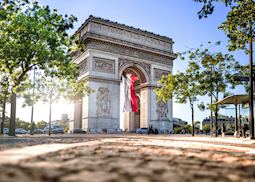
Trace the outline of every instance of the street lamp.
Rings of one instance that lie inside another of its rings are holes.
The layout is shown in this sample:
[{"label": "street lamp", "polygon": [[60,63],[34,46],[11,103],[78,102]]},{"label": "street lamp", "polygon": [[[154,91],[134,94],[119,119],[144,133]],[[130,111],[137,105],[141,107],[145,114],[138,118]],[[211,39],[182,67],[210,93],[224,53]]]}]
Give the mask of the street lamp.
[{"label": "street lamp", "polygon": [[251,139],[255,139],[254,132],[254,111],[253,94],[253,52],[252,35],[249,42],[250,50],[250,62],[249,67],[250,71],[249,76],[249,111],[250,109],[249,113],[250,127],[250,133]]}]

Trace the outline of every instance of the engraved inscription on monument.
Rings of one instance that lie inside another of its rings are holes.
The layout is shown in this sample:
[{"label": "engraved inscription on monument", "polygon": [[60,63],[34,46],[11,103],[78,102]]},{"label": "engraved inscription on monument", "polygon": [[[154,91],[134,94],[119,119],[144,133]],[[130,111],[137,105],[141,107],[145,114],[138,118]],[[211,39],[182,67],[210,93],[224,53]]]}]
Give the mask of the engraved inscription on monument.
[{"label": "engraved inscription on monument", "polygon": [[100,87],[99,86],[97,93],[97,98],[96,96],[97,102],[96,100],[97,112],[97,116],[110,116],[112,112],[111,111],[112,107],[111,105],[110,90],[108,88]]},{"label": "engraved inscription on monument", "polygon": [[113,75],[115,72],[115,61],[113,60],[102,58],[97,57],[93,57],[93,71],[108,73],[112,73]]},{"label": "engraved inscription on monument", "polygon": [[149,36],[145,36],[137,33],[124,30],[116,27],[112,27],[105,25],[95,23],[91,23],[91,32],[99,34],[104,35],[126,41],[130,41],[137,44],[144,45],[148,45],[151,47],[161,50],[165,51],[172,52],[172,47],[168,40],[166,43],[166,41],[158,40]]},{"label": "engraved inscription on monument", "polygon": [[158,80],[162,78],[161,77],[164,75],[168,75],[170,72],[165,70],[157,69],[159,68],[154,68],[154,80]]},{"label": "engraved inscription on monument", "polygon": [[78,64],[79,72],[79,76],[81,76],[88,71],[87,59],[84,59],[83,61]]}]

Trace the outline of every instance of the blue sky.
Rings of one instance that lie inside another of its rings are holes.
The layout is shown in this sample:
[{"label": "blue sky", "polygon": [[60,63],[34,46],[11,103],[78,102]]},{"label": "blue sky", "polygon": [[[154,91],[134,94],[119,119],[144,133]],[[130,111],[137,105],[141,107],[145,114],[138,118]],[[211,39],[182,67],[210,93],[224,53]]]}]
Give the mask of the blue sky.
[{"label": "blue sky", "polygon": [[[208,17],[210,18],[199,20],[197,14],[202,5],[196,3],[191,0],[39,0],[40,4],[49,6],[58,10],[62,14],[75,15],[78,19],[74,29],[69,33],[72,33],[87,19],[89,15],[93,15],[121,23],[131,26],[167,36],[173,39],[175,43],[173,47],[175,52],[181,52],[190,48],[198,47],[201,44],[205,44],[209,41],[213,42],[222,41],[222,45],[216,49],[226,53],[227,38],[222,31],[217,29],[218,25],[225,20],[228,10],[223,4],[218,4],[213,15]],[[191,120],[190,110],[188,105],[182,105],[174,103],[174,117],[178,117],[187,121]],[[249,57],[240,52],[234,53],[236,59],[242,64],[248,64]],[[174,73],[178,70],[183,71],[186,67],[187,63],[177,59],[174,63]],[[204,117],[209,115],[209,112],[200,112],[196,108],[195,119],[201,121]],[[244,90],[240,87],[235,91],[241,94]],[[56,114],[52,116],[58,119],[61,113],[56,113]],[[209,99],[205,97],[200,99],[207,102]],[[222,113],[225,114],[224,110]]]}]

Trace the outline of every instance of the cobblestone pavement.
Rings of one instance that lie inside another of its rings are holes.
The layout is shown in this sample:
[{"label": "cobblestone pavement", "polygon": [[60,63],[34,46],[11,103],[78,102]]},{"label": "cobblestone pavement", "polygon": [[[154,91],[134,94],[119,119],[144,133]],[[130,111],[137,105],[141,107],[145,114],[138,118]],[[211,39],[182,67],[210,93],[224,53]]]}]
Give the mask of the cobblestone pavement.
[{"label": "cobblestone pavement", "polygon": [[[22,181],[26,182],[35,181],[61,181],[66,182],[73,181],[77,182],[82,181],[138,181],[171,181],[175,182],[198,181],[236,181],[240,182],[245,181],[255,182],[255,146],[254,142],[247,139],[223,138],[198,137],[174,136],[161,135],[157,136],[147,135],[87,135],[68,135],[48,137],[47,136],[8,138],[9,144],[3,144],[7,139],[0,138],[0,157],[7,158],[4,162],[0,163],[0,181]],[[35,155],[14,160],[11,152],[27,151],[27,153],[31,152],[31,144],[35,150],[37,146],[41,150],[45,145],[46,150],[39,155]],[[56,144],[63,144],[61,148],[48,152],[46,147],[56,146]],[[20,140],[14,142],[10,140]]]}]

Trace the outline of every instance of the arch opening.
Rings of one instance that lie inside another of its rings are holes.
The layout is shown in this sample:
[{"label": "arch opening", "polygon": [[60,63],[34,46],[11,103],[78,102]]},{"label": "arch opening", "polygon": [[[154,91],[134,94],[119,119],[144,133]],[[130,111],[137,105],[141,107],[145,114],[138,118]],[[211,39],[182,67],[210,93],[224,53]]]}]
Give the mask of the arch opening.
[{"label": "arch opening", "polygon": [[141,104],[145,98],[144,99],[141,95],[141,85],[144,83],[148,82],[148,81],[144,73],[141,69],[136,66],[134,66],[133,65],[125,68],[121,73],[121,78],[123,78],[122,76],[126,77],[127,74],[130,74],[135,76],[138,78],[134,83],[134,89],[136,96],[137,105],[138,109],[136,112],[131,111],[131,112],[124,111],[125,98],[129,96],[122,91],[124,90],[120,90],[121,94],[124,94],[124,99],[123,101],[123,97],[120,97],[120,128],[125,131],[137,131],[135,130],[141,127],[141,111]]}]

